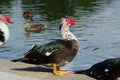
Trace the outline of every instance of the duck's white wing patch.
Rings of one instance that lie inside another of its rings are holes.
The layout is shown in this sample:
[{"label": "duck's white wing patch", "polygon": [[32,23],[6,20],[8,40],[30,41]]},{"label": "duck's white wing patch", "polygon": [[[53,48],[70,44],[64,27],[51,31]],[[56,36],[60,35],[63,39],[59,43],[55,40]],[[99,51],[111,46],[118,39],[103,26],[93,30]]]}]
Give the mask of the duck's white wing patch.
[{"label": "duck's white wing patch", "polygon": [[111,71],[109,70],[112,70],[107,68],[103,71],[107,72]]},{"label": "duck's white wing patch", "polygon": [[51,52],[46,52],[45,55],[47,56],[49,56],[53,53]]},{"label": "duck's white wing patch", "polygon": [[53,52],[59,50],[57,49],[55,50],[54,50],[50,52],[46,52],[45,54],[46,56],[50,56]]}]

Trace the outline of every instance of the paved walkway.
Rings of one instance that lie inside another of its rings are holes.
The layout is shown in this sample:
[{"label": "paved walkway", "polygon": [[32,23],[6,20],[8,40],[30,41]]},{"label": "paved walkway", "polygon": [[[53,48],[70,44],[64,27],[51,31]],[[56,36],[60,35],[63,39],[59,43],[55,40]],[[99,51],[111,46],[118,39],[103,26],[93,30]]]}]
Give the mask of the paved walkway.
[{"label": "paved walkway", "polygon": [[0,72],[0,80],[39,80],[41,79],[37,79],[24,76],[25,77],[21,76],[18,75],[5,72]]},{"label": "paved walkway", "polygon": [[16,62],[16,63],[6,60],[0,59],[0,80],[96,80],[94,79],[84,75],[76,74],[71,73],[65,76],[57,76],[52,74],[52,69],[42,67],[34,65],[27,64],[19,62]]}]

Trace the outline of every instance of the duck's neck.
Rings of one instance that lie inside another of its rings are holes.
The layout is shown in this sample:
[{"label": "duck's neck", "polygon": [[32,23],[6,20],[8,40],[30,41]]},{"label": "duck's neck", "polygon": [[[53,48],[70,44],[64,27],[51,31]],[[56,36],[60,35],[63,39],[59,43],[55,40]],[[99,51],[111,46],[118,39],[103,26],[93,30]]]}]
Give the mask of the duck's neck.
[{"label": "duck's neck", "polygon": [[75,35],[71,32],[70,32],[69,28],[69,24],[68,26],[64,25],[63,25],[61,29],[62,37],[65,39],[70,40],[74,40],[78,41]]}]

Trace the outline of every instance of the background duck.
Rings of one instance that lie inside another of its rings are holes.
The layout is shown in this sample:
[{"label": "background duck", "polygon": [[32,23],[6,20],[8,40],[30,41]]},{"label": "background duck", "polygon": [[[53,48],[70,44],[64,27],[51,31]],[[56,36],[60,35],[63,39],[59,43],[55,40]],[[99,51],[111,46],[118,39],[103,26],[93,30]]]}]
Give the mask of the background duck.
[{"label": "background duck", "polygon": [[9,29],[8,26],[4,23],[14,23],[12,21],[8,16],[4,15],[0,15],[0,47],[5,43],[8,41],[9,37]]},{"label": "background duck", "polygon": [[50,67],[53,67],[53,72],[54,74],[60,76],[65,75],[69,72],[61,70],[60,71],[60,67],[65,65],[66,64],[67,64],[72,61],[76,54],[77,54],[78,50],[78,41],[74,34],[71,34],[73,33],[69,31],[69,26],[72,25],[76,25],[77,23],[74,19],[70,18],[66,18],[68,19],[62,19],[62,21],[60,25],[60,29],[62,34],[63,39],[58,39],[54,41],[41,45],[34,45],[32,49],[31,49],[27,52],[26,52],[24,57],[19,59],[12,60],[13,62],[20,61],[26,63],[34,64],[39,65],[39,64],[42,65]]},{"label": "background duck", "polygon": [[29,19],[31,21],[35,21],[33,19],[34,13],[33,15],[33,11],[25,11],[23,12],[23,16],[25,19]]},{"label": "background duck", "polygon": [[85,70],[81,70],[75,71],[75,74],[84,74],[91,77],[96,79],[99,80],[119,80],[116,78],[120,77],[120,58],[111,58],[113,59],[108,59],[101,62],[97,63],[92,66],[91,67],[91,68]]},{"label": "background duck", "polygon": [[30,25],[29,22],[25,22],[24,25],[26,33],[27,32],[39,32],[44,31],[47,27],[47,26],[42,24],[38,24]]}]

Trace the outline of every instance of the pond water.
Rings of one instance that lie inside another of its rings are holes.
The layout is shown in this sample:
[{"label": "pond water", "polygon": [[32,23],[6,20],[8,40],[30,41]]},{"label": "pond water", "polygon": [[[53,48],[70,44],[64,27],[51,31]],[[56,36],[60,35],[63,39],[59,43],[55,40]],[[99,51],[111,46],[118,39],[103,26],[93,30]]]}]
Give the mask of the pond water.
[{"label": "pond water", "polygon": [[[0,14],[4,14],[9,15],[14,22],[14,24],[6,24],[9,26],[10,32],[10,38],[8,42],[2,47],[0,49],[0,58],[9,60],[22,57],[23,56],[25,52],[29,50],[33,44],[44,44],[49,42],[53,39],[60,39],[62,38],[59,30],[58,29],[60,21],[61,18],[67,16],[72,17],[77,20],[77,21],[80,25],[78,28],[72,27],[69,29],[77,36],[79,43],[79,51],[77,55],[72,62],[61,68],[70,70],[85,69],[91,66],[91,65],[109,58],[119,57],[120,55],[120,10],[119,6],[120,4],[120,0],[58,0],[29,0],[1,0],[0,3]],[[32,33],[28,35],[26,35],[23,24],[26,22],[22,15],[24,11],[28,11],[33,9],[34,15],[33,19],[34,18],[35,22],[33,23],[40,23],[45,24],[48,26],[47,30],[43,31],[39,33]]]}]

